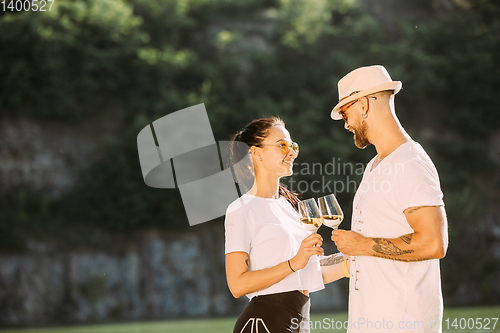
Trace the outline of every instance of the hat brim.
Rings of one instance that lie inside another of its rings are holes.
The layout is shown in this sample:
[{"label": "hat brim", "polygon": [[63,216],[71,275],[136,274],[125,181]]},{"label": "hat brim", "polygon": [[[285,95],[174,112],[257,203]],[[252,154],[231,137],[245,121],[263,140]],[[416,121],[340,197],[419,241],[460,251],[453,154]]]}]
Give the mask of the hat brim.
[{"label": "hat brim", "polygon": [[332,109],[331,114],[331,118],[335,120],[339,120],[343,118],[339,113],[341,107],[353,101],[365,96],[378,92],[386,90],[394,90],[394,94],[398,93],[402,87],[402,83],[399,81],[391,81],[359,92],[359,93],[353,95],[346,98],[341,101]]}]

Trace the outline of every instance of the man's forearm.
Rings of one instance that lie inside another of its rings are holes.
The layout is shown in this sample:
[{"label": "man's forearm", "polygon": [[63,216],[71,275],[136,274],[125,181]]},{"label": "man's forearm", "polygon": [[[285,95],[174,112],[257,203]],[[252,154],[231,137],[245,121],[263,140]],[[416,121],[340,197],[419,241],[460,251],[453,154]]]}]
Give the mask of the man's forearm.
[{"label": "man's forearm", "polygon": [[396,238],[366,237],[354,231],[338,230],[332,231],[332,239],[343,254],[355,256],[371,256],[394,260],[410,262],[411,261],[421,261],[433,259],[440,259],[445,256],[448,244],[448,235],[446,214],[443,206],[421,206],[409,208],[404,212],[409,226],[413,229],[413,233],[403,235]]},{"label": "man's forearm", "polygon": [[[342,278],[346,276],[345,274],[347,274],[342,267],[342,262],[348,260],[350,257],[341,253],[336,253],[323,258],[320,261],[320,263],[323,280],[325,284],[335,281]],[[348,271],[348,264],[346,270]]]},{"label": "man's forearm", "polygon": [[373,252],[372,256],[389,259],[408,262],[413,261],[420,261],[429,260],[429,258],[408,258],[408,256],[403,256],[411,254],[415,252],[415,250],[411,248],[411,244],[413,236],[413,234],[407,234],[398,238],[409,247],[406,249],[402,249],[394,244],[395,240],[386,239],[382,238],[372,238],[374,244],[372,247]]},{"label": "man's forearm", "polygon": [[380,238],[367,238],[370,240],[369,245],[365,250],[367,255],[387,259],[408,262],[413,262],[434,259],[438,259],[439,255],[436,254],[435,245],[417,234],[411,233],[412,234],[407,234],[394,239]]},{"label": "man's forearm", "polygon": [[348,256],[346,256],[340,253],[336,253],[331,255],[330,255],[321,259],[320,262],[320,266],[330,266],[335,265],[341,263],[343,261],[348,259]]}]

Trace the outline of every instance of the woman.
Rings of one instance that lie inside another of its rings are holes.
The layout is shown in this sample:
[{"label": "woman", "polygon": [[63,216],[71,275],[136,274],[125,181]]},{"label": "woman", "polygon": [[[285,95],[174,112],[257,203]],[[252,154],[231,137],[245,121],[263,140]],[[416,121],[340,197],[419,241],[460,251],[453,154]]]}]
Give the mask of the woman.
[{"label": "woman", "polygon": [[324,283],[332,282],[345,276],[341,263],[343,258],[332,260],[329,266],[321,266],[317,258],[311,256],[323,254],[321,235],[307,231],[301,224],[297,210],[298,201],[297,196],[280,184],[280,178],[292,175],[293,163],[298,154],[298,145],[292,141],[283,121],[278,118],[273,117],[254,120],[233,138],[233,159],[239,162],[238,150],[234,148],[237,142],[245,143],[247,148],[245,154],[249,154],[254,168],[239,168],[238,179],[247,178],[254,171],[253,184],[248,192],[228,206],[225,223],[226,231],[226,274],[229,288],[234,297],[238,298],[246,294],[251,300],[238,319],[233,332],[239,333],[256,331],[276,333],[287,332],[299,332],[300,327],[308,326],[300,323],[309,314],[309,292],[316,291],[324,288]]}]

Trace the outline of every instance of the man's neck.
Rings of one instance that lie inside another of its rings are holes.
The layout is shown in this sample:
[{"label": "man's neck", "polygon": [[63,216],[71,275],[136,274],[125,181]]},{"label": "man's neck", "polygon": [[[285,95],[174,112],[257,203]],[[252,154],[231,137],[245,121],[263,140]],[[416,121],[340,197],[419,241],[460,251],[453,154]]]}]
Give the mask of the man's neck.
[{"label": "man's neck", "polygon": [[394,105],[389,105],[384,109],[380,109],[376,119],[372,119],[373,123],[368,127],[371,132],[369,135],[370,142],[374,145],[377,151],[378,158],[373,167],[374,167],[381,161],[388,156],[401,145],[407,142],[413,141],[401,124],[395,113]]},{"label": "man's neck", "polygon": [[391,128],[387,128],[387,130],[383,132],[379,133],[373,141],[373,143],[376,149],[378,158],[375,162],[374,167],[381,161],[388,156],[401,145],[407,142],[413,141],[411,137],[407,133],[400,125],[396,125]]}]

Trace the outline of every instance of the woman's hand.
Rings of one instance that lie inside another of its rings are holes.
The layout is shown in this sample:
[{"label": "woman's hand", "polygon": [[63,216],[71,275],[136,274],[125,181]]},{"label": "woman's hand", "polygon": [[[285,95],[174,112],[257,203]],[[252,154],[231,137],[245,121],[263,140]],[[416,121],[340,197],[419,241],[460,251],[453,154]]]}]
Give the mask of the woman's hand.
[{"label": "woman's hand", "polygon": [[308,264],[309,258],[313,255],[323,255],[325,251],[321,248],[322,242],[322,238],[318,233],[313,233],[307,237],[303,240],[297,253],[290,261],[292,268],[296,271],[303,268]]}]

